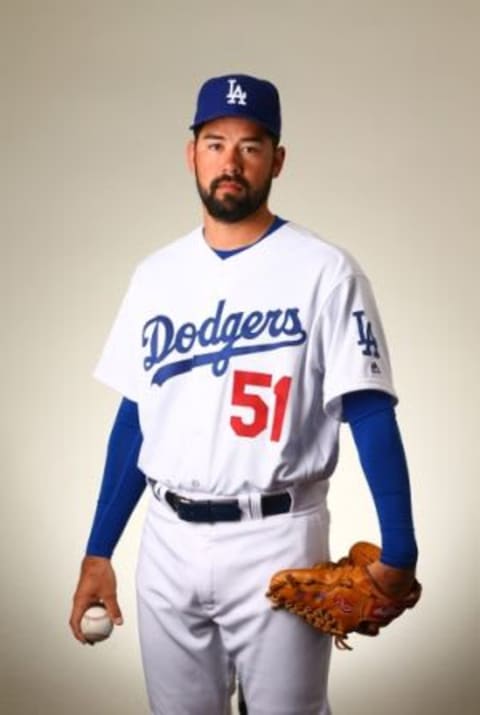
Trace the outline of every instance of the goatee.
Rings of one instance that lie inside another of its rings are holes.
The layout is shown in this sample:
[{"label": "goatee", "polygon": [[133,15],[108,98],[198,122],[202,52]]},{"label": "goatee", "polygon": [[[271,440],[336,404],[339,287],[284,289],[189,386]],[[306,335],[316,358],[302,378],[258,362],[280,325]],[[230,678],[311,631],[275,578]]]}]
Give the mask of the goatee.
[{"label": "goatee", "polygon": [[[270,175],[264,184],[258,190],[252,190],[250,185],[242,176],[232,175],[234,176],[223,175],[212,181],[208,190],[201,186],[197,172],[195,172],[197,189],[203,204],[210,216],[224,223],[235,223],[243,220],[256,212],[267,200],[271,189],[273,175]],[[217,189],[225,182],[239,184],[243,189],[240,195],[227,192],[219,199],[216,194]]]}]

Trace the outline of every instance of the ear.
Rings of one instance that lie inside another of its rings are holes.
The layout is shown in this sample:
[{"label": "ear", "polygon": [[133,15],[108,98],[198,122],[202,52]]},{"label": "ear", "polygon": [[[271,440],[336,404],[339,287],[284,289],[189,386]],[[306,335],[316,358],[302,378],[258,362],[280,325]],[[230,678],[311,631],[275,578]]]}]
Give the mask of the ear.
[{"label": "ear", "polygon": [[195,142],[192,138],[187,144],[186,149],[186,155],[187,165],[192,174],[195,170]]},{"label": "ear", "polygon": [[273,177],[276,178],[280,175],[284,164],[286,153],[286,149],[282,146],[278,146],[275,150],[273,162]]}]

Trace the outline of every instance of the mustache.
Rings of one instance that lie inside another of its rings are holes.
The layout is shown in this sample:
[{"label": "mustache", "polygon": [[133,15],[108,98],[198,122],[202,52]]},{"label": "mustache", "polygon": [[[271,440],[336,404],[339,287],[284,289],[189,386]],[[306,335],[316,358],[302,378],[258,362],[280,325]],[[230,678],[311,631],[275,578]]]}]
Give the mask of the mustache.
[{"label": "mustache", "polygon": [[231,176],[225,174],[215,179],[211,182],[210,189],[213,193],[221,184],[225,182],[232,183],[236,183],[240,185],[246,189],[250,189],[249,184],[242,176],[236,175]]}]

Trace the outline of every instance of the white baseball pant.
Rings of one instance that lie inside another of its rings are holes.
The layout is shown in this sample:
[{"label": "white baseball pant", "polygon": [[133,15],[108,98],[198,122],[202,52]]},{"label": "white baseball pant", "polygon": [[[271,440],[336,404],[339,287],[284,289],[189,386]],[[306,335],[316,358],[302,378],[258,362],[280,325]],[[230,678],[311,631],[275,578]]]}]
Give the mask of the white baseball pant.
[{"label": "white baseball pant", "polygon": [[233,667],[243,687],[249,715],[329,715],[327,684],[331,640],[287,611],[274,611],[265,595],[271,575],[279,569],[312,564],[329,558],[328,539],[329,518],[325,499],[327,484],[321,483],[307,489],[292,491],[293,505],[289,513],[259,518],[259,497],[244,500],[246,518],[240,521],[199,524],[182,521],[164,500],[152,497],[144,526],[137,572],[138,617],[142,658],[152,715],[224,715],[229,712]]}]

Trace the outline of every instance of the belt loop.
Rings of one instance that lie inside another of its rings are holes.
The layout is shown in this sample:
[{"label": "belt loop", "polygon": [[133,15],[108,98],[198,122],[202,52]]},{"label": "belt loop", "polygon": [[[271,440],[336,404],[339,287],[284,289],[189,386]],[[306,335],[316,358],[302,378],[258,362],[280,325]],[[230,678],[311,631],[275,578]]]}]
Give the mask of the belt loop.
[{"label": "belt loop", "polygon": [[284,490],[289,494],[291,500],[289,512],[293,512],[295,511],[296,503],[296,498],[295,500],[296,494],[296,489],[293,487],[288,487]]},{"label": "belt loop", "polygon": [[238,497],[238,505],[242,512],[242,514],[245,518],[249,519],[253,518],[250,502],[249,494],[240,494]]},{"label": "belt loop", "polygon": [[257,492],[252,492],[249,496],[249,502],[251,517],[254,519],[259,519],[263,518],[263,514],[261,504],[261,494]]},{"label": "belt loop", "polygon": [[152,489],[153,494],[156,499],[161,502],[166,502],[165,495],[168,489],[159,482],[148,477],[148,481]]}]

